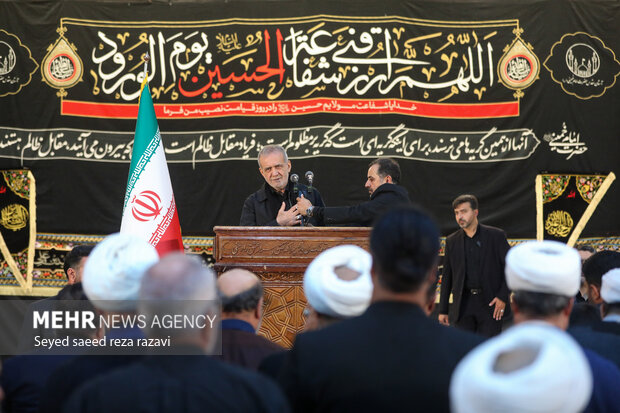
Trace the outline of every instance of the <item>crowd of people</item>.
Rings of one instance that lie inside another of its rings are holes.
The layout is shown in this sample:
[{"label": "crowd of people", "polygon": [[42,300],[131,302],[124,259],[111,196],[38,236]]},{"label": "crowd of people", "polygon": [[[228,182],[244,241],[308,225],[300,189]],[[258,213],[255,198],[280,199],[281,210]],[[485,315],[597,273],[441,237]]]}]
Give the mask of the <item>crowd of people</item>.
[{"label": "crowd of people", "polygon": [[[264,293],[260,277],[244,269],[232,269],[218,276],[197,258],[177,252],[160,257],[150,244],[134,236],[114,233],[92,249],[79,247],[68,254],[65,267],[70,284],[48,302],[62,303],[66,299],[86,301],[104,319],[137,316],[147,320],[145,329],[134,326],[63,333],[100,338],[171,340],[167,348],[119,354],[22,354],[4,362],[0,379],[3,412],[190,412],[197,411],[248,412],[384,412],[399,411],[475,413],[498,412],[620,412],[620,251],[580,251],[554,241],[529,241],[510,248],[504,231],[478,223],[478,200],[469,194],[457,197],[453,204],[459,230],[447,238],[439,304],[436,309],[440,233],[432,218],[419,208],[395,200],[408,197],[398,185],[400,173],[394,160],[378,160],[370,164],[367,185],[371,200],[353,207],[324,207],[318,190],[289,184],[290,162],[277,146],[258,156],[265,186],[246,200],[241,220],[244,225],[295,225],[304,220],[320,225],[328,222],[372,223],[368,252],[353,245],[342,245],[320,253],[307,268],[302,283],[307,302],[304,331],[298,334],[290,351],[257,334],[263,317]],[[180,329],[151,322],[159,316],[174,311],[219,321]],[[52,337],[59,332],[47,329],[26,334]]]}]

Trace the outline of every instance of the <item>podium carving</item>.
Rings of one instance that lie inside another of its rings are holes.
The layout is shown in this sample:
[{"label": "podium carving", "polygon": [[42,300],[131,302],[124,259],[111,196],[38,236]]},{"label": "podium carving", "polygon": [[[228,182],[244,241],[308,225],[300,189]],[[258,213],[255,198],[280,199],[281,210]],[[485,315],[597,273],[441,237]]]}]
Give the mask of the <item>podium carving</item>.
[{"label": "podium carving", "polygon": [[259,334],[287,348],[292,346],[295,335],[302,330],[304,325],[303,312],[307,302],[303,293],[303,275],[306,268],[313,259],[324,250],[340,245],[348,244],[356,245],[368,250],[368,238],[371,228],[343,227],[230,227],[217,226],[213,229],[215,233],[215,269],[218,274],[233,268],[244,268],[253,272],[262,280],[265,292],[265,303],[264,314]]}]

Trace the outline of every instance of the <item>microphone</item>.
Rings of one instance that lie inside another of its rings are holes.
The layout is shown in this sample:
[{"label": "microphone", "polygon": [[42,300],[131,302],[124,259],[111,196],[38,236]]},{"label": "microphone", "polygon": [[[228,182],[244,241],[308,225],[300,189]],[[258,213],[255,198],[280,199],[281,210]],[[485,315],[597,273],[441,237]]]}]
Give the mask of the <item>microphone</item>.
[{"label": "microphone", "polygon": [[291,174],[290,176],[290,180],[294,185],[293,191],[296,198],[299,191],[298,188],[299,176],[296,174]]},{"label": "microphone", "polygon": [[311,193],[312,193],[312,187],[313,183],[314,175],[312,171],[308,171],[305,173],[305,177],[308,183],[308,192]]},{"label": "microphone", "polygon": [[[299,176],[296,174],[291,174],[290,177],[290,181],[294,184],[293,191],[293,196],[295,201],[299,194],[298,184],[299,180]],[[300,223],[301,226],[305,226],[304,218],[305,217],[301,216]],[[294,205],[293,200],[291,200],[291,207]]]}]

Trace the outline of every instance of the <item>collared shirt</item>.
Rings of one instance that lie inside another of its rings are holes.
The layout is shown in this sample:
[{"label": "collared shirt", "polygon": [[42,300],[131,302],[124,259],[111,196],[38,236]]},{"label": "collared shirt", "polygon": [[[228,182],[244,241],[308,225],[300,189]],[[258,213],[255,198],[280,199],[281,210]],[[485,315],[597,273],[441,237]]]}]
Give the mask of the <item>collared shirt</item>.
[{"label": "collared shirt", "polygon": [[222,330],[236,330],[248,332],[252,333],[256,333],[254,329],[251,324],[245,321],[238,319],[223,319],[221,325]]},{"label": "collared shirt", "polygon": [[481,289],[480,274],[481,248],[482,246],[480,240],[480,227],[478,224],[475,234],[471,238],[465,233],[464,239],[466,270],[465,285],[466,289]]}]

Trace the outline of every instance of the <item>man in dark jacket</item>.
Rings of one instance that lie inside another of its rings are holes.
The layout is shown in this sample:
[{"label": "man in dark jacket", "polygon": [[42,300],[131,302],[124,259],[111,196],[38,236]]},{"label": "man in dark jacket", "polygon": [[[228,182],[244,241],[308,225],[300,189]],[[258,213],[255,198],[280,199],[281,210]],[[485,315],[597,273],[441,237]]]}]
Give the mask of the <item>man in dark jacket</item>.
[{"label": "man in dark jacket", "polygon": [[370,200],[354,206],[344,207],[329,207],[313,206],[309,200],[299,197],[297,205],[298,210],[301,215],[310,217],[325,225],[371,226],[377,218],[395,206],[411,204],[406,189],[399,185],[401,172],[399,164],[395,160],[388,158],[379,158],[370,163],[365,186],[370,195]]},{"label": "man in dark jacket", "polygon": [[284,148],[278,145],[266,145],[260,152],[258,158],[259,170],[265,181],[262,188],[249,196],[244,203],[239,226],[293,226],[308,223],[312,225],[317,225],[316,219],[311,219],[304,222],[296,204],[296,198],[301,195],[313,205],[323,207],[324,203],[318,190],[299,183],[288,182],[291,169],[291,163]]},{"label": "man in dark jacket", "polygon": [[[509,293],[504,274],[505,256],[510,248],[505,233],[500,229],[478,223],[478,201],[474,195],[461,195],[454,200],[453,205],[456,220],[461,229],[448,236],[446,242],[444,265],[439,310],[439,321],[447,326],[450,321],[460,328],[488,336],[494,336],[501,332],[503,318],[510,314]],[[451,292],[453,296],[453,303],[449,311],[449,300]]]}]

